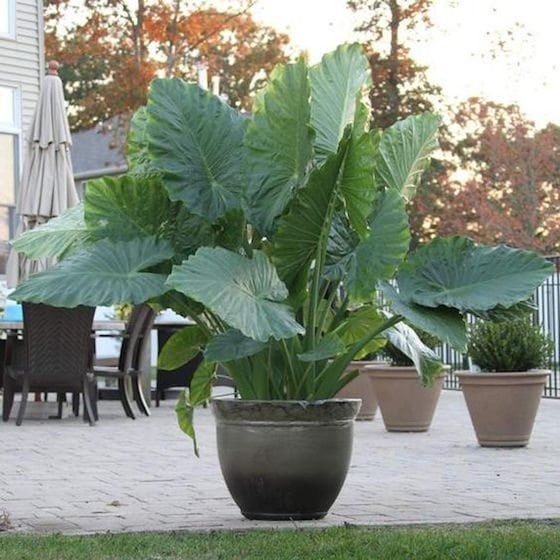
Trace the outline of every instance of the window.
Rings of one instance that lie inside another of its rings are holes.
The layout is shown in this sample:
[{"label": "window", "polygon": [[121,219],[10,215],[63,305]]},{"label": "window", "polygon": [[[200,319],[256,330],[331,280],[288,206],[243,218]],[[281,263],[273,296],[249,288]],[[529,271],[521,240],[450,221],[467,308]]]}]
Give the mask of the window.
[{"label": "window", "polygon": [[19,91],[15,88],[0,86],[0,274],[5,274],[8,249],[7,241],[15,235],[15,198],[19,175],[19,146],[20,142]]},{"label": "window", "polygon": [[15,37],[15,0],[0,0],[0,37]]},{"label": "window", "polygon": [[[0,206],[7,205],[14,205],[15,191],[17,172],[17,147],[16,143],[17,139],[17,135],[2,133],[0,131]],[[0,223],[0,238],[3,238],[4,232]]]},{"label": "window", "polygon": [[17,123],[16,114],[16,105],[15,101],[16,95],[16,90],[13,88],[0,86],[0,130],[3,130],[7,128],[15,128]]}]

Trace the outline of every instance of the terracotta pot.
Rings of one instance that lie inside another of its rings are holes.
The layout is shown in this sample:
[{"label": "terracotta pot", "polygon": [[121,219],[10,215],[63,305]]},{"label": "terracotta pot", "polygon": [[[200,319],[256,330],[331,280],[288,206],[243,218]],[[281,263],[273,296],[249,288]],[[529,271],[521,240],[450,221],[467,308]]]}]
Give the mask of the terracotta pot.
[{"label": "terracotta pot", "polygon": [[431,387],[424,387],[415,368],[394,366],[371,365],[365,367],[372,381],[385,426],[387,431],[408,432],[423,432],[428,430],[431,424],[437,403],[439,399],[443,385],[445,373],[438,374]]},{"label": "terracotta pot", "polygon": [[550,371],[546,370],[532,370],[528,372],[482,373],[475,373],[463,371],[456,372],[460,382],[470,416],[479,444],[486,447],[522,447],[528,444],[545,384]]},{"label": "terracotta pot", "polygon": [[358,400],[333,399],[322,401],[254,401],[234,399],[214,399],[211,404],[216,420],[218,453],[221,468],[227,487],[242,513],[247,519],[286,520],[320,519],[324,517],[341,490],[349,466],[352,448],[354,419],[360,404]]},{"label": "terracotta pot", "polygon": [[357,398],[361,399],[362,403],[356,419],[358,421],[371,421],[374,419],[378,404],[370,374],[364,367],[368,365],[380,365],[386,363],[378,361],[353,361],[347,368],[346,373],[359,369],[360,373],[356,378],[347,385],[337,394],[337,398]]}]

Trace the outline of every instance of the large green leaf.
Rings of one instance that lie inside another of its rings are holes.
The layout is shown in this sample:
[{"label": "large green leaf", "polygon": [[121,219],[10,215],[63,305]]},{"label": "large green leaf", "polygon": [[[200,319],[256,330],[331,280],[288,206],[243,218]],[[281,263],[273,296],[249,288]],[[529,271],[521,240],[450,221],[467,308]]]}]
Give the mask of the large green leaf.
[{"label": "large green leaf", "polygon": [[239,330],[233,329],[217,335],[208,343],[205,353],[205,359],[210,362],[227,362],[251,356],[260,352],[266,348],[267,344],[266,342],[257,341],[244,335]]},{"label": "large green leaf", "polygon": [[18,301],[42,302],[61,307],[74,307],[78,305],[105,306],[121,303],[141,303],[166,291],[165,283],[166,275],[143,271],[148,268],[172,257],[173,252],[168,243],[150,238],[144,238],[126,242],[115,242],[103,240],[74,253],[54,267],[32,276],[12,293],[11,297]]},{"label": "large green leaf", "polygon": [[189,298],[184,294],[175,290],[169,290],[159,296],[150,299],[150,303],[156,308],[166,309],[170,309],[182,317],[194,317],[199,315],[204,312],[204,306],[201,304]]},{"label": "large green leaf", "polygon": [[458,310],[442,306],[436,308],[426,307],[413,303],[404,301],[395,289],[387,283],[382,283],[380,288],[384,296],[388,300],[393,311],[404,317],[411,323],[419,328],[432,334],[441,340],[448,343],[457,350],[461,352],[465,352],[468,340],[466,325],[464,320]]},{"label": "large green leaf", "polygon": [[369,219],[369,234],[365,239],[359,240],[343,217],[338,216],[330,233],[326,277],[332,280],[345,278],[345,285],[354,299],[365,300],[370,299],[374,292],[378,281],[391,278],[408,251],[410,236],[408,226],[408,220],[404,201],[397,191],[389,190],[380,196]]},{"label": "large green leaf", "polygon": [[311,106],[311,124],[316,132],[315,145],[316,156],[320,162],[324,161],[329,154],[336,153],[346,126],[354,122],[357,104],[361,96],[362,90],[369,81],[370,73],[368,62],[360,45],[356,44],[347,44],[340,46],[334,51],[325,55],[322,59],[321,63],[310,69],[310,76],[312,101]]},{"label": "large green leaf", "polygon": [[273,258],[280,276],[286,283],[291,284],[300,272],[309,265],[316,255],[323,236],[328,236],[336,202],[340,175],[343,163],[348,147],[348,135],[341,143],[338,153],[329,156],[324,166],[313,171],[306,186],[298,192],[288,214],[281,218],[274,245],[274,253]]},{"label": "large green leaf", "polygon": [[181,393],[175,408],[179,427],[188,436],[193,440],[194,453],[198,458],[199,452],[196,435],[194,428],[194,407],[198,406],[208,401],[212,395],[212,388],[216,375],[216,366],[204,361],[199,364],[190,383],[190,387]]},{"label": "large green leaf", "polygon": [[[353,345],[374,330],[379,328],[386,320],[376,306],[364,306],[350,312],[349,316],[344,319],[336,329],[336,333],[347,346]],[[367,344],[355,357],[355,359],[361,359],[367,355],[376,352],[385,345],[385,339],[381,337],[377,337]]]},{"label": "large green leaf", "polygon": [[246,235],[247,227],[245,216],[242,210],[236,209],[228,212],[223,216],[214,224],[215,240],[216,245],[236,252],[243,244]]},{"label": "large green leaf", "polygon": [[170,242],[174,249],[176,262],[180,262],[195,252],[200,246],[213,245],[221,238],[230,241],[224,232],[227,228],[227,235],[238,242],[243,224],[241,210],[232,210],[223,215],[215,225],[206,219],[190,212],[182,202],[171,202],[160,178],[156,176],[123,176],[118,178],[107,177],[90,183],[86,193],[85,207],[86,221],[92,234],[99,238],[108,237],[115,241],[155,235]]},{"label": "large green leaf", "polygon": [[200,364],[195,373],[191,382],[189,390],[189,401],[194,406],[200,405],[208,401],[211,397],[211,392],[212,386],[216,378],[216,365],[203,360]]},{"label": "large green leaf", "polygon": [[161,174],[171,199],[183,201],[190,211],[213,221],[229,209],[239,207],[243,182],[241,171],[244,159],[243,137],[245,128],[243,117],[216,97],[192,84],[188,84],[178,79],[159,79],[152,82],[147,109],[148,115],[147,131],[149,152],[153,165]]},{"label": "large green leaf", "polygon": [[286,287],[278,277],[276,271],[266,256],[259,251],[255,251],[252,260],[221,248],[201,248],[183,264],[175,267],[167,283],[169,287],[173,288],[202,303],[233,327],[238,329],[246,336],[265,343],[271,337],[278,339],[287,338],[303,332],[303,327],[296,322],[289,307],[283,303],[288,294]]},{"label": "large green leaf", "polygon": [[[173,202],[170,208],[169,214],[162,226],[162,238],[169,240],[175,252],[174,262],[181,262],[189,256],[195,253],[197,249],[203,246],[213,246],[216,242],[217,233],[212,223],[200,216],[189,212],[184,204],[180,202]],[[220,220],[225,219],[226,214]]]},{"label": "large green leaf", "polygon": [[351,228],[345,213],[339,210],[334,216],[328,240],[325,270],[324,275],[326,280],[339,282],[345,279],[349,273],[355,266],[355,251],[360,241],[360,239],[356,232]]},{"label": "large green leaf", "polygon": [[199,457],[199,453],[198,444],[194,427],[194,406],[189,403],[187,395],[188,390],[186,389],[180,392],[175,408],[176,415],[179,428],[189,437],[193,440],[193,449],[196,456]]},{"label": "large green leaf", "polygon": [[360,237],[366,237],[368,233],[367,219],[371,213],[376,191],[375,186],[374,164],[379,136],[374,136],[364,130],[365,125],[368,115],[366,107],[361,103],[356,113],[356,117],[353,128],[341,182],[341,191],[345,201],[346,210],[349,221]]},{"label": "large green leaf", "polygon": [[88,231],[84,219],[84,213],[83,204],[78,204],[57,217],[50,220],[45,224],[21,234],[12,244],[15,250],[24,254],[32,259],[36,259],[47,256],[61,258],[70,250],[79,248],[91,239],[91,235]]},{"label": "large green leaf", "polygon": [[149,156],[147,141],[147,125],[148,119],[146,107],[142,105],[134,114],[131,120],[127,138],[127,159],[130,174],[137,175],[145,175],[154,173]]},{"label": "large green leaf", "polygon": [[503,245],[492,247],[477,245],[469,239],[457,237],[435,239],[432,243],[420,249],[403,264],[397,277],[400,295],[404,300],[433,308],[443,306],[454,308],[464,312],[479,314],[499,306],[508,307],[528,299],[533,293],[554,271],[553,265],[544,258],[533,252],[513,248]]},{"label": "large green leaf", "polygon": [[159,235],[168,219],[171,204],[166,191],[162,184],[160,179],[126,175],[119,177],[106,177],[88,182],[84,204],[86,224],[97,238],[109,238],[115,241],[127,241],[137,238]]},{"label": "large green leaf", "polygon": [[383,133],[379,146],[377,158],[376,174],[379,182],[385,187],[395,189],[402,194],[408,201],[413,198],[421,175],[426,167],[433,152],[438,146],[437,133],[441,120],[439,116],[428,113],[416,116],[411,116],[394,124]]},{"label": "large green leaf", "polygon": [[377,281],[391,278],[394,274],[397,267],[405,257],[409,248],[410,237],[407,214],[403,200],[396,191],[388,190],[381,196],[369,221],[370,231],[369,236],[359,242],[355,252],[355,266],[351,270],[348,280],[348,288],[353,298],[369,299],[375,291]]},{"label": "large green leaf", "polygon": [[200,352],[201,346],[205,345],[208,341],[208,335],[197,325],[188,325],[173,334],[167,341],[163,347],[158,357],[158,368],[166,370],[173,370],[178,368],[189,362]]},{"label": "large green leaf", "polygon": [[391,343],[412,360],[424,384],[431,384],[435,376],[443,370],[443,366],[438,356],[428,347],[424,344],[412,328],[401,322],[385,331],[384,334]]},{"label": "large green leaf", "polygon": [[311,350],[298,354],[297,357],[304,362],[315,362],[333,357],[345,351],[346,347],[340,337],[333,333],[327,333],[319,342],[316,347]]},{"label": "large green leaf", "polygon": [[247,186],[245,194],[248,215],[252,224],[261,232],[272,237],[275,219],[280,216],[291,199],[294,191],[304,183],[312,152],[313,132],[309,125],[310,119],[309,95],[310,91],[307,74],[307,67],[302,59],[296,63],[278,67],[273,71],[265,91],[256,98],[253,110],[253,117],[248,126],[245,141],[247,149]]},{"label": "large green leaf", "polygon": [[515,320],[528,314],[534,314],[538,308],[531,299],[527,301],[523,301],[506,308],[506,307],[499,305],[492,309],[487,311],[482,311],[478,310],[477,316],[485,320],[496,322],[506,322]]}]

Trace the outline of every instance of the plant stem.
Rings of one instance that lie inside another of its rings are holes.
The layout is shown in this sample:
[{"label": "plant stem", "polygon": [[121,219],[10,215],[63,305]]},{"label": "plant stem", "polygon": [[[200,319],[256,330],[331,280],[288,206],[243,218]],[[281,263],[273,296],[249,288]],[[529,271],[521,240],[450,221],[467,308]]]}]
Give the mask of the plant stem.
[{"label": "plant stem", "polygon": [[350,294],[346,293],[332,321],[332,330],[334,330],[345,317],[349,302],[349,295]]},{"label": "plant stem", "polygon": [[320,373],[315,382],[315,394],[306,395],[308,399],[325,398],[330,398],[338,391],[329,391],[325,388],[332,387],[332,375],[341,375],[357,353],[363,349],[370,341],[384,331],[398,323],[405,318],[400,315],[394,315],[388,319],[381,325],[353,344],[347,352],[335,360]]},{"label": "plant stem", "polygon": [[218,333],[223,332],[224,329],[221,328],[220,325],[218,318],[210,311],[206,309],[203,313],[203,315],[206,320],[210,326],[214,329],[215,333]]},{"label": "plant stem", "polygon": [[189,313],[189,318],[193,320],[197,326],[201,327],[200,328],[208,338],[211,338],[214,334],[205,322],[201,319],[199,315],[192,310],[189,306],[185,304],[185,308]]},{"label": "plant stem", "polygon": [[297,385],[295,381],[297,377],[294,368],[292,358],[292,353],[287,347],[285,339],[281,339],[281,347],[285,357],[289,372],[289,377],[286,381],[285,385],[286,389],[286,396],[290,396],[291,391],[290,386],[297,391]]},{"label": "plant stem", "polygon": [[[325,306],[318,321],[319,332],[322,333],[325,329],[325,325],[329,312],[332,308],[332,305],[337,296],[338,286],[337,284],[330,294],[328,298]],[[328,288],[329,284],[327,284],[327,288],[325,290],[325,295]]]}]

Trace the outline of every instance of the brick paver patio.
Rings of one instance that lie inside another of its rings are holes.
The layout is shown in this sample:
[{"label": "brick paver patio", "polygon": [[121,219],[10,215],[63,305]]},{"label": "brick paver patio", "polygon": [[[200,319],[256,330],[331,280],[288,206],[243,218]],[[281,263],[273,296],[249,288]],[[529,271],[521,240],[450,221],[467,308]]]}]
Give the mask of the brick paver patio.
[{"label": "brick paver patio", "polygon": [[[221,477],[216,454],[213,418],[209,410],[199,410],[197,416],[202,458],[197,460],[192,454],[190,442],[176,427],[172,401],[167,401],[150,417],[132,421],[124,417],[117,402],[100,402],[101,419],[94,429],[73,418],[58,420],[26,420],[18,429],[13,421],[0,425],[0,514],[4,511],[11,525],[10,531],[29,532],[93,533],[98,532],[245,529],[255,527],[272,527],[273,523],[244,520],[229,496]],[[319,522],[299,522],[298,526],[329,526],[347,523],[365,525],[412,523],[465,522],[493,519],[560,517],[560,480],[558,462],[560,455],[560,401],[543,400],[530,446],[525,449],[482,449],[477,446],[462,394],[444,390],[430,433],[422,434],[390,434],[385,432],[379,414],[373,422],[357,423],[353,461],[344,489],[327,517]]]}]

